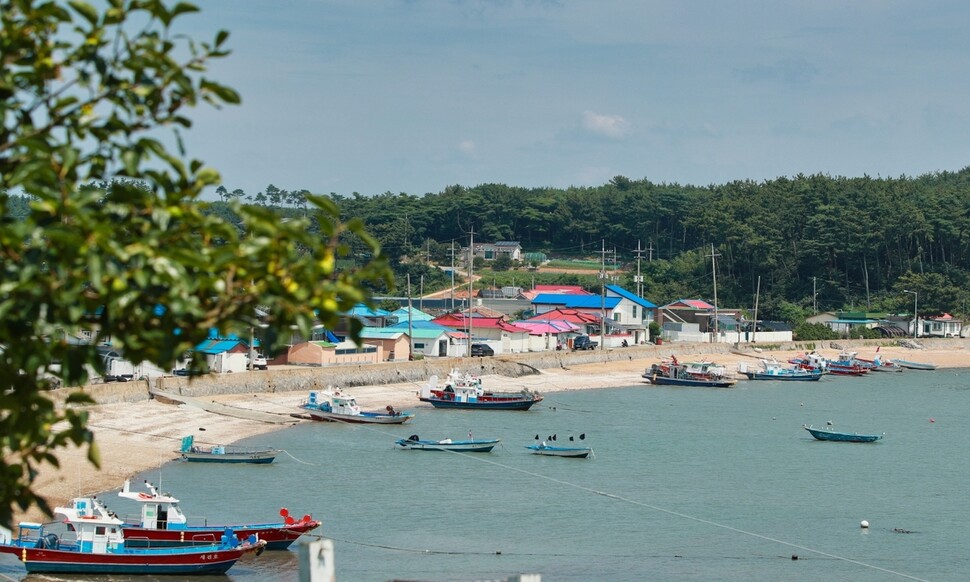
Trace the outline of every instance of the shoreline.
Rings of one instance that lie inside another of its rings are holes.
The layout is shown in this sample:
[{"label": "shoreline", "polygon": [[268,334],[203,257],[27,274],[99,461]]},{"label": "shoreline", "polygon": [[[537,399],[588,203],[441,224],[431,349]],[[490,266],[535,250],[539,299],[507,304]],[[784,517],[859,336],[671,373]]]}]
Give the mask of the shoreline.
[{"label": "shoreline", "polygon": [[[89,464],[83,450],[73,447],[58,450],[61,467],[42,466],[33,484],[35,491],[46,498],[51,507],[62,506],[79,494],[98,494],[119,489],[127,478],[177,459],[176,451],[183,436],[193,434],[200,445],[229,444],[306,422],[289,416],[306,397],[306,393],[293,391],[221,395],[190,399],[279,416],[280,423],[271,423],[210,412],[196,405],[164,403],[161,399],[90,406],[88,425],[94,432],[101,459],[101,471]],[[652,356],[625,360],[574,365],[560,368],[540,370],[538,374],[513,378],[496,375],[483,375],[484,386],[499,391],[517,391],[525,388],[545,394],[564,391],[641,386],[649,386],[640,375],[659,358]],[[347,389],[365,409],[380,409],[389,404],[397,409],[424,412],[432,410],[430,405],[418,403],[415,395],[423,383],[404,382],[395,384],[357,386]],[[970,351],[960,342],[951,346],[917,350],[896,346],[882,346],[879,353],[886,359],[894,358],[933,363],[939,368],[970,367]],[[802,350],[784,350],[756,352],[698,353],[695,346],[672,346],[670,351],[683,361],[712,360],[733,371],[740,362],[755,363],[761,358],[786,361]],[[44,521],[44,516],[35,507],[26,512],[15,512],[13,526],[19,521]],[[875,350],[860,347],[860,357],[873,357]],[[823,349],[819,353],[833,358],[839,350]],[[925,374],[933,372],[905,370],[911,374]],[[748,380],[742,379],[734,388],[743,387]]]}]

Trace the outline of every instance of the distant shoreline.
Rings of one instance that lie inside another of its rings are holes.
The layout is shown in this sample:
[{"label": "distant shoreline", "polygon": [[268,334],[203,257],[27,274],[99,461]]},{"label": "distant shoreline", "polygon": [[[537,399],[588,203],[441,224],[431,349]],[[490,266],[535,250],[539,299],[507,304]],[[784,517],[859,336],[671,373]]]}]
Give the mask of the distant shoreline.
[{"label": "distant shoreline", "polygon": [[[230,406],[275,415],[284,420],[285,424],[275,424],[213,413],[185,404],[174,405],[151,399],[90,406],[89,426],[93,429],[102,460],[102,470],[98,471],[88,464],[84,453],[76,449],[66,449],[58,453],[62,468],[43,466],[34,482],[35,490],[47,498],[52,506],[63,505],[79,492],[95,494],[120,488],[125,479],[176,459],[175,449],[182,437],[191,434],[202,444],[229,444],[304,422],[290,417],[307,394],[307,390],[252,391],[196,397]],[[805,349],[792,349],[757,352],[750,350],[723,351],[734,347],[704,344],[639,346],[609,350],[609,360],[578,356],[574,364],[565,358],[556,359],[558,366],[539,369],[539,373],[515,376],[483,373],[485,387],[497,390],[518,390],[525,388],[545,393],[564,391],[648,385],[641,376],[648,365],[673,354],[684,360],[713,360],[733,371],[741,361],[749,362],[762,357],[784,361]],[[970,367],[970,341],[953,339],[928,342],[925,350],[914,350],[871,342],[833,342],[871,358],[878,346],[883,357],[932,362],[940,368]],[[432,408],[417,401],[416,392],[427,379],[423,378],[391,384],[355,385],[345,389],[356,396],[364,409],[381,409],[389,403],[399,410],[416,411],[415,425],[420,425],[420,416]],[[459,360],[464,370],[491,370],[503,357],[492,358],[467,358]],[[824,356],[833,357],[839,352],[827,342],[815,342]],[[18,520],[39,520],[43,517],[35,508],[25,514],[14,516]],[[340,386],[340,377],[327,377],[327,382]],[[933,372],[905,371],[914,374],[929,374]],[[319,374],[332,374],[325,367]],[[737,387],[743,387],[748,380],[742,380]],[[122,384],[118,390],[132,390]]]}]

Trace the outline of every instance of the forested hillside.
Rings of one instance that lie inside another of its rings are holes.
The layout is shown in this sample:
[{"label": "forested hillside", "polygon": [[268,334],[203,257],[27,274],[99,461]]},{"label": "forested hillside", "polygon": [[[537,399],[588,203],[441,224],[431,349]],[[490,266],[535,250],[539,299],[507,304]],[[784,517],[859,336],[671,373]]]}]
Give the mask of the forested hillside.
[{"label": "forested hillside", "polygon": [[[645,296],[658,304],[682,297],[712,298],[712,245],[716,257],[718,302],[725,307],[751,307],[760,280],[760,312],[764,317],[797,321],[810,311],[841,309],[911,312],[914,297],[903,290],[918,292],[920,312],[966,314],[970,265],[970,167],[960,171],[898,178],[799,176],[762,182],[741,181],[704,187],[633,180],[619,176],[603,186],[578,188],[525,188],[489,183],[473,187],[451,186],[440,192],[420,196],[388,193],[375,196],[330,194],[344,218],[361,218],[400,274],[412,273],[412,281],[425,274],[425,290],[448,284],[440,273],[425,262],[450,263],[452,253],[467,245],[472,230],[476,241],[518,240],[526,252],[543,252],[551,258],[584,258],[599,261],[603,247],[626,269],[617,282],[633,290],[638,245]],[[227,200],[278,208],[282,214],[301,213],[305,190],[286,191],[271,185],[263,192],[253,193],[219,188],[220,201],[212,204],[212,212],[228,212]],[[21,206],[10,204],[8,214]]]}]

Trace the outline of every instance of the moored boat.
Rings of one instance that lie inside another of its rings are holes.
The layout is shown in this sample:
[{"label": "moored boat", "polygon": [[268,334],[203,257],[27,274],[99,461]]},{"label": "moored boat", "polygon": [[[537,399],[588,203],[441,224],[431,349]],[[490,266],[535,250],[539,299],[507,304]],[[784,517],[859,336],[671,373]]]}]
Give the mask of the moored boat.
[{"label": "moored boat", "polygon": [[527,445],[526,448],[536,455],[561,457],[570,458],[588,458],[593,452],[591,447],[561,447],[547,444],[543,442],[538,444]]},{"label": "moored boat", "polygon": [[182,460],[190,462],[223,463],[268,464],[273,462],[279,451],[271,448],[257,449],[252,449],[227,445],[220,445],[209,447],[195,445],[193,435],[183,437],[180,448],[177,452]]},{"label": "moored boat", "polygon": [[140,503],[140,513],[137,521],[124,520],[122,529],[126,542],[130,547],[161,547],[210,543],[229,527],[241,541],[253,535],[258,539],[266,542],[266,550],[285,550],[302,535],[320,526],[321,522],[306,514],[298,520],[290,516],[288,510],[284,508],[279,511],[283,522],[233,525],[213,525],[204,520],[205,525],[189,525],[189,519],[181,510],[178,499],[168,494],[162,494],[155,485],[145,480],[146,492],[135,492],[131,490],[130,481],[126,480],[119,496]]},{"label": "moored boat", "polygon": [[306,411],[313,420],[364,424],[362,423],[379,424],[403,424],[412,420],[413,414],[406,412],[395,412],[392,406],[387,406],[384,412],[362,410],[354,397],[344,393],[338,388],[321,392],[311,391],[308,397],[300,406],[302,410]]},{"label": "moored boat", "polygon": [[769,380],[792,381],[816,381],[820,379],[822,375],[822,371],[817,369],[807,369],[796,365],[786,366],[781,365],[778,361],[761,359],[761,369],[748,369],[746,362],[741,362],[738,367],[738,372],[744,375],[750,380]]},{"label": "moored boat", "polygon": [[738,383],[736,379],[728,377],[725,367],[711,362],[691,362],[681,363],[675,357],[654,364],[641,375],[652,384],[659,385],[715,387],[731,387]]},{"label": "moored boat", "polygon": [[241,543],[232,530],[225,530],[205,544],[162,548],[137,548],[129,546],[123,535],[122,520],[112,514],[94,497],[74,498],[71,507],[59,507],[54,510],[55,515],[63,517],[69,531],[58,533],[42,524],[30,522],[21,522],[18,537],[0,542],[0,552],[15,554],[29,573],[155,575],[194,575],[225,574],[245,553],[262,551],[267,542],[251,537]]},{"label": "moored boat", "polygon": [[920,370],[929,371],[936,370],[937,366],[931,363],[917,362],[900,359],[889,360],[903,368],[915,370]]},{"label": "moored boat", "polygon": [[868,443],[874,442],[883,438],[884,434],[867,434],[844,432],[831,429],[821,428],[817,428],[807,425],[803,425],[803,428],[811,434],[815,439],[823,441]]},{"label": "moored boat", "polygon": [[467,452],[485,453],[490,452],[500,441],[499,439],[481,440],[470,439],[468,440],[454,440],[450,439],[434,440],[427,440],[421,439],[416,435],[412,435],[406,439],[399,439],[395,443],[399,448],[411,450]]},{"label": "moored boat", "polygon": [[481,410],[506,410],[525,411],[544,399],[539,393],[524,389],[520,392],[497,392],[486,390],[482,384],[481,378],[461,373],[457,370],[453,370],[446,379],[443,387],[438,388],[438,377],[434,374],[418,393],[419,401],[430,403],[435,408],[474,409]]}]

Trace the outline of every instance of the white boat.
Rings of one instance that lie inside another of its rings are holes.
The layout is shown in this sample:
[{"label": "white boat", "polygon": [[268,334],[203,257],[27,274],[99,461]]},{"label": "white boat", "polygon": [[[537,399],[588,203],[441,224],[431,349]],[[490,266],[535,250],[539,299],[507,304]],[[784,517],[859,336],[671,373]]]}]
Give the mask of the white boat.
[{"label": "white boat", "polygon": [[339,388],[321,392],[311,391],[308,397],[300,406],[302,410],[306,411],[313,420],[352,423],[393,424],[403,424],[413,419],[413,414],[406,412],[395,412],[392,406],[387,406],[384,412],[370,411],[362,411],[355,398],[342,392]]}]

